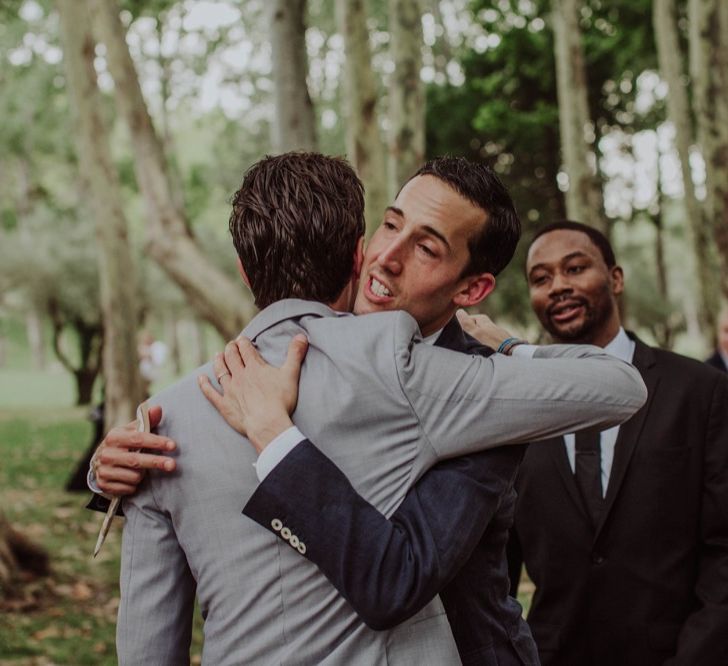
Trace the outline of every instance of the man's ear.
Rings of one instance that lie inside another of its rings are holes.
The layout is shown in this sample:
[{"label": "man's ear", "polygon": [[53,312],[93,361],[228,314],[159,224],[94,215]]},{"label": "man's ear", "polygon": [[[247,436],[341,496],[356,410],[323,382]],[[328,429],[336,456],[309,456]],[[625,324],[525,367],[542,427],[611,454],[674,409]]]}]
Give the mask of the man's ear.
[{"label": "man's ear", "polygon": [[624,288],[624,277],[623,270],[620,266],[616,265],[610,269],[610,274],[612,282],[612,289],[614,296],[619,295],[623,292]]},{"label": "man's ear", "polygon": [[456,293],[453,299],[453,303],[459,307],[466,308],[477,304],[484,300],[495,288],[496,280],[494,275],[489,273],[484,273],[466,278],[464,287]]},{"label": "man's ear", "polygon": [[364,238],[363,236],[359,238],[355,251],[353,265],[353,276],[355,280],[358,280],[360,277],[363,264],[364,250]]},{"label": "man's ear", "polygon": [[236,262],[238,270],[245,284],[250,288],[250,281],[245,270],[241,260],[239,256],[236,257]]}]

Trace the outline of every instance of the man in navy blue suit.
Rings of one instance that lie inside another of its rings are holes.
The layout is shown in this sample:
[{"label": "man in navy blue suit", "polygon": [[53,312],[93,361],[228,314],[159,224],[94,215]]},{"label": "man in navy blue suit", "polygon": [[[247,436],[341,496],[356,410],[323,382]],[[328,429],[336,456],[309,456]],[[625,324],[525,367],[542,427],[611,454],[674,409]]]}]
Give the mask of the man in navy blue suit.
[{"label": "man in navy blue suit", "polygon": [[[524,447],[514,446],[444,462],[431,469],[415,486],[389,522],[359,498],[337,468],[308,441],[300,442],[272,469],[245,512],[271,530],[270,511],[274,508],[273,497],[279,492],[314,508],[286,521],[306,544],[306,556],[318,565],[372,628],[392,627],[415,613],[440,592],[464,664],[537,664],[536,649],[518,603],[510,597],[504,546],[514,510],[513,482]],[[368,245],[355,312],[405,309],[417,319],[424,337],[434,344],[469,353],[490,354],[493,350],[466,336],[454,315],[462,303],[462,291],[475,275],[490,275],[487,282],[509,262],[488,238],[494,226],[512,225],[515,214],[509,195],[490,169],[459,159],[441,159],[429,164],[408,183],[405,191],[385,213],[384,220]],[[161,454],[172,444],[148,434],[142,442],[129,428],[112,430],[104,441],[96,473],[100,489],[117,495],[133,492],[141,477],[139,467],[167,470],[174,466]],[[315,520],[321,502],[339,527],[328,534],[333,540],[329,547],[314,537],[306,540],[307,522]],[[480,218],[476,232],[465,225],[459,211],[475,209]],[[510,336],[503,330],[493,327],[493,346]],[[460,518],[454,526],[443,508],[447,507]],[[142,444],[150,453],[131,453]],[[366,543],[358,543],[361,533],[367,534]],[[300,483],[284,491],[296,477]],[[422,534],[419,525],[427,525],[428,534]]]}]

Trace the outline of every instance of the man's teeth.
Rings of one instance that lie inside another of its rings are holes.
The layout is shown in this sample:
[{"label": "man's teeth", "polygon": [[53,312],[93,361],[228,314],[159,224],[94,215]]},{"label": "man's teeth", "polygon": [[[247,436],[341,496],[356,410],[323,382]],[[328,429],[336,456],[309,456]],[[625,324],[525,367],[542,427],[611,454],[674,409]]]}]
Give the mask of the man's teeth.
[{"label": "man's teeth", "polygon": [[371,291],[376,295],[381,297],[392,296],[391,292],[381,283],[372,277],[371,287]]}]

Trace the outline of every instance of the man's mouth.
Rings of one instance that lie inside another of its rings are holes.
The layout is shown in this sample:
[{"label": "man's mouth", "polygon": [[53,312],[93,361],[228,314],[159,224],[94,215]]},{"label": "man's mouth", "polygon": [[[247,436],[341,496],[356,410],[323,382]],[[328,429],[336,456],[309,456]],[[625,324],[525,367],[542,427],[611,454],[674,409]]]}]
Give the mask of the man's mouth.
[{"label": "man's mouth", "polygon": [[586,304],[581,301],[567,301],[550,306],[548,313],[552,321],[561,324],[570,322],[584,312]]},{"label": "man's mouth", "polygon": [[391,299],[393,295],[390,289],[376,278],[371,276],[366,286],[367,296],[371,299],[377,302],[383,302]]}]

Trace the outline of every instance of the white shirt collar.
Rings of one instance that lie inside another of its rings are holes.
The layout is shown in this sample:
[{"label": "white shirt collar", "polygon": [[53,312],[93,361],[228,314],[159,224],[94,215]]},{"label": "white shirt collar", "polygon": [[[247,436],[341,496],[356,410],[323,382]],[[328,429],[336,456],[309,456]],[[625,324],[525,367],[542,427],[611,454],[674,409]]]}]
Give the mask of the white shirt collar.
[{"label": "white shirt collar", "polygon": [[604,347],[604,351],[613,356],[627,362],[631,362],[633,357],[635,346],[635,342],[629,338],[623,328],[621,326],[616,336]]},{"label": "white shirt collar", "polygon": [[435,332],[423,338],[423,343],[430,345],[433,345],[436,341],[444,329],[444,327],[439,329]]}]

